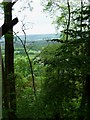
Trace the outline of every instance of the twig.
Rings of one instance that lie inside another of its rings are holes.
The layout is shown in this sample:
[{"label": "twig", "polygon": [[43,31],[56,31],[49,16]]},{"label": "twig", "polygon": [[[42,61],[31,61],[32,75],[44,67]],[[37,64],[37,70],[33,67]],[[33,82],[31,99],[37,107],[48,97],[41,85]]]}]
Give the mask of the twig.
[{"label": "twig", "polygon": [[33,70],[32,64],[31,60],[27,51],[26,46],[20,37],[14,32],[14,33],[16,36],[21,42],[23,47],[28,59],[30,67],[30,71],[32,76],[33,88],[35,97],[36,99],[36,93],[35,82]]}]

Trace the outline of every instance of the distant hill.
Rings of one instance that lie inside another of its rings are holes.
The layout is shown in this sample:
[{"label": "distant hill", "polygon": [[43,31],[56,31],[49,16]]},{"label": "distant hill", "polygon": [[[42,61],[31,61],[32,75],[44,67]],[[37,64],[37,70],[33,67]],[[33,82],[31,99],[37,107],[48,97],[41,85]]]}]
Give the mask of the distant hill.
[{"label": "distant hill", "polygon": [[[27,35],[26,38],[26,42],[27,46],[31,48],[31,49],[38,50],[42,49],[42,47],[44,47],[48,45],[48,44],[52,44],[54,42],[47,41],[49,40],[57,38],[60,38],[60,35],[58,34],[34,34],[32,35]],[[18,49],[20,48],[23,49],[22,46],[22,45],[19,39],[17,38],[15,38],[14,41],[15,48],[19,48]],[[3,51],[5,49],[4,46],[5,48],[5,43],[4,38],[1,38],[0,42],[1,42],[2,47]],[[25,40],[25,36],[23,35],[18,36],[22,39],[21,40],[25,41],[23,40]]]},{"label": "distant hill", "polygon": [[[27,46],[30,46],[32,49],[37,50],[41,49],[43,47],[48,46],[46,45],[51,44],[53,43],[47,40],[49,40],[53,39],[58,38],[61,36],[57,34],[35,34],[33,35],[27,35],[26,40]],[[15,42],[15,47],[21,47],[22,46],[20,41],[19,40]],[[18,36],[23,40],[25,39],[24,36],[25,35],[20,35],[22,36]]]},{"label": "distant hill", "polygon": [[[34,34],[32,35],[27,35],[27,41],[34,41],[47,40],[55,38],[59,38],[61,36],[58,34]],[[23,40],[24,40],[24,35],[20,35],[19,37]]]}]

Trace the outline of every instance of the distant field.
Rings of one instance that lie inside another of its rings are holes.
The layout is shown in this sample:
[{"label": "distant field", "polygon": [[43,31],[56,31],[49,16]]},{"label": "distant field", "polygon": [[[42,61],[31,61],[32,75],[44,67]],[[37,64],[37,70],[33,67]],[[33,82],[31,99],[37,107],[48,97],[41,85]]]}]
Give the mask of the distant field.
[{"label": "distant field", "polygon": [[[53,44],[53,42],[47,41],[52,39],[55,38],[59,38],[60,35],[54,34],[39,34],[37,35],[27,35],[26,43],[27,49],[28,47],[29,52],[31,55],[35,54],[40,51],[45,47],[50,44]],[[14,43],[14,47],[15,49],[14,50],[15,54],[24,54],[24,50],[22,45],[19,39],[17,38],[15,38]],[[4,53],[5,47],[4,38],[2,38],[1,42],[0,40],[2,48],[2,53]],[[21,39],[22,40],[24,41],[24,35],[19,36]]]}]

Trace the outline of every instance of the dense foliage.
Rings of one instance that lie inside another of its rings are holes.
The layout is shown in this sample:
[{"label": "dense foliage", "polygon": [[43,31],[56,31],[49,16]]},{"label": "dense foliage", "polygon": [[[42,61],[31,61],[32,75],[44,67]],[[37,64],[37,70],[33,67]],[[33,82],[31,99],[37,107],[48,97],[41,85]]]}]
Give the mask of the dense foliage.
[{"label": "dense foliage", "polygon": [[[70,119],[88,119],[87,116],[88,110],[88,106],[87,104],[85,91],[86,87],[85,85],[87,74],[90,74],[90,67],[89,69],[90,63],[90,58],[89,60],[87,49],[88,51],[88,43],[90,30],[89,27],[89,14],[90,10],[89,6],[81,6],[81,8],[78,8],[70,13],[69,13],[72,18],[71,19],[69,22],[69,26],[70,24],[71,21],[71,27],[70,25],[69,27],[67,22],[68,29],[67,27],[64,30],[63,36],[65,36],[65,34],[67,39],[67,35],[68,33],[68,40],[63,38],[63,41],[62,39],[58,42],[61,42],[61,44],[53,46],[51,46],[43,51],[41,55],[42,61],[44,61],[44,63],[46,67],[46,72],[45,76],[47,76],[46,79],[44,86],[45,98],[49,98],[46,100],[48,101],[47,104],[50,109],[52,105],[53,107],[52,116],[56,114],[59,118]],[[62,17],[63,18],[63,16],[61,16],[58,20],[57,22],[59,26],[59,21],[61,22],[60,19]]]},{"label": "dense foliage", "polygon": [[[59,120],[89,120],[89,114],[88,114],[90,111],[88,105],[88,101],[86,92],[86,79],[89,74],[90,76],[90,64],[89,47],[90,29],[90,25],[89,21],[90,17],[90,6],[86,4],[84,5],[81,0],[81,7],[79,4],[77,8],[76,8],[74,3],[72,2],[67,1],[66,4],[60,4],[60,2],[50,0],[45,2],[45,9],[53,14],[54,23],[57,24],[57,28],[60,33],[60,38],[58,39],[53,39],[49,42],[53,44],[47,44],[45,41],[41,44],[37,43],[40,47],[35,48],[30,46],[30,44],[25,44],[24,48],[27,48],[27,52],[30,58],[32,65],[35,83],[36,97],[33,88],[33,81],[32,74],[30,70],[29,60],[25,51],[18,42],[16,41],[15,49],[14,54],[15,52],[14,66],[15,70],[16,90],[16,99],[17,107],[16,112],[17,118],[25,119],[25,118],[29,119],[31,118],[34,120],[44,119]],[[59,30],[62,25],[62,31]],[[56,13],[57,9],[59,11]]]},{"label": "dense foliage", "polygon": [[[86,89],[86,78],[89,73],[90,75],[90,60],[88,54],[88,43],[90,31],[89,26],[89,14],[90,10],[89,6],[81,6],[81,8],[78,8],[70,13],[69,13],[71,16],[71,26],[70,26],[67,28],[66,26],[62,34],[62,36],[66,36],[64,38],[60,39],[61,45],[60,43],[56,45],[52,46],[50,46],[44,49],[41,54],[41,58],[45,66],[45,74],[46,78],[45,82],[43,86],[44,98],[46,100],[45,103],[47,107],[47,111],[49,108],[52,117],[54,118],[55,116],[59,118],[58,119],[62,118],[66,120],[71,119],[75,120],[80,119],[84,119],[82,120],[88,119],[87,115],[88,111],[88,104],[87,104],[85,91]],[[56,18],[59,20],[58,22],[57,20],[58,26],[61,19],[60,18],[62,17],[63,19],[63,16]],[[68,40],[66,39],[67,37],[67,33],[68,35]],[[49,4],[48,2],[48,7],[50,7]],[[52,1],[50,5],[53,4]],[[68,22],[67,21],[67,26],[68,26]],[[68,28],[68,32],[67,30]]]},{"label": "dense foliage", "polygon": [[[40,119],[41,118],[61,119],[68,120],[77,120],[81,119],[86,120],[87,118],[88,107],[86,103],[85,89],[85,85],[87,74],[89,74],[90,72],[90,61],[87,50],[88,50],[88,40],[90,31],[89,28],[89,22],[88,24],[89,18],[89,6],[82,6],[73,10],[70,12],[71,20],[69,21],[72,25],[67,28],[66,25],[61,33],[62,38],[54,40],[54,44],[51,44],[44,48],[38,56],[33,59],[32,58],[34,67],[33,69],[35,77],[35,80],[37,92],[37,97],[35,100],[32,85],[32,79],[28,69],[28,62],[26,58],[22,56],[22,57],[18,59],[16,55],[15,66],[15,67],[17,75],[16,79],[17,81],[17,114],[19,117],[26,118]],[[66,24],[62,24],[65,25],[69,24],[64,21],[65,20],[60,21],[63,16],[59,16],[61,17],[57,17],[57,20],[58,28],[61,23],[58,22],[62,22]],[[68,41],[66,38],[68,33]],[[67,12],[69,11],[66,8]],[[61,15],[64,14],[63,12]],[[20,73],[18,72],[21,71]]]}]

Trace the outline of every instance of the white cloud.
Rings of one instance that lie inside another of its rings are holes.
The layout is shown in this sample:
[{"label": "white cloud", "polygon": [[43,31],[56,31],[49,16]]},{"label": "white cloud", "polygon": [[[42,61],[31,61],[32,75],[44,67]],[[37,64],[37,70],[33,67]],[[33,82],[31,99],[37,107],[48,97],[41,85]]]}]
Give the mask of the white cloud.
[{"label": "white cloud", "polygon": [[[42,6],[40,4],[40,0],[33,0],[33,2],[32,3],[28,1],[30,1],[32,0],[18,0],[13,7],[14,11],[13,9],[13,18],[18,17],[19,21],[17,25],[15,27],[14,25],[14,30],[15,32],[19,32],[19,34],[23,34],[21,27],[22,27],[21,21],[23,21],[28,29],[27,31],[26,29],[27,34],[42,34],[51,33],[55,33],[55,28],[53,24],[52,26],[52,19],[47,14],[42,12],[43,10]],[[29,5],[34,8],[32,9],[34,10],[30,11],[31,9],[29,8],[23,9],[23,7],[29,7],[28,4],[28,2],[30,3]],[[0,23],[1,26],[3,22],[2,23],[3,19],[2,19]],[[3,1],[12,1],[10,0],[5,0]],[[1,3],[3,0],[1,0],[0,1]],[[16,0],[13,0],[14,1]]]},{"label": "white cloud", "polygon": [[[24,11],[18,13],[19,10],[20,12],[20,5],[22,8],[22,5],[17,2],[15,7],[13,8],[15,9],[13,14],[16,14],[16,17],[17,15],[20,21],[24,18],[25,15],[25,18],[23,22],[26,24],[27,24],[28,22],[33,23],[28,26],[29,29],[27,30],[27,34],[41,34],[39,33],[43,34],[46,33],[44,34],[49,33],[55,33],[55,29],[54,25],[50,24],[52,23],[51,17],[50,19],[49,14],[48,17],[46,17],[47,15],[41,11],[43,11],[41,4],[40,6],[40,0],[33,0],[32,4],[30,5],[34,8],[33,9],[31,12],[29,9],[24,9]],[[22,32],[20,25],[21,27],[21,23],[19,22],[14,28],[15,31],[19,31],[20,34],[22,34],[21,30]]]}]

